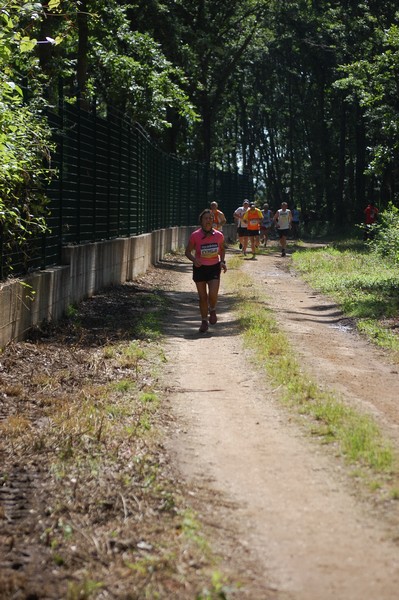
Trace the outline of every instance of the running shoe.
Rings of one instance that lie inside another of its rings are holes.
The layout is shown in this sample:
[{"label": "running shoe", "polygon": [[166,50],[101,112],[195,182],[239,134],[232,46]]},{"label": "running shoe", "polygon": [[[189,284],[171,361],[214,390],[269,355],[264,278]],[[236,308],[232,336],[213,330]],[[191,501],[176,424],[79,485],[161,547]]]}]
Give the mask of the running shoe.
[{"label": "running shoe", "polygon": [[211,309],[209,318],[209,322],[211,325],[215,325],[217,322],[217,318],[216,311]]},{"label": "running shoe", "polygon": [[202,320],[201,327],[200,325],[199,332],[204,333],[208,330],[208,321],[206,320]]}]

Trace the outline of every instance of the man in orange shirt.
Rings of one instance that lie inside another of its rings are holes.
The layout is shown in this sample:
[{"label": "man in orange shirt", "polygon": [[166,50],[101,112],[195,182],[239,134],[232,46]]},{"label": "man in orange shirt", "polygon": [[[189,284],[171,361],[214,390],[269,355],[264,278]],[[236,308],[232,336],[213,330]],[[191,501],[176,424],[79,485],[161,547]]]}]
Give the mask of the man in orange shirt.
[{"label": "man in orange shirt", "polygon": [[261,210],[257,208],[254,202],[251,202],[249,208],[243,216],[242,220],[247,224],[247,235],[251,242],[251,249],[253,256],[251,257],[255,259],[256,249],[259,245],[260,225],[263,219],[263,215]]},{"label": "man in orange shirt", "polygon": [[219,231],[222,231],[223,226],[226,222],[226,218],[223,212],[218,209],[218,202],[214,201],[210,203],[210,208],[212,212],[213,216],[213,228]]}]

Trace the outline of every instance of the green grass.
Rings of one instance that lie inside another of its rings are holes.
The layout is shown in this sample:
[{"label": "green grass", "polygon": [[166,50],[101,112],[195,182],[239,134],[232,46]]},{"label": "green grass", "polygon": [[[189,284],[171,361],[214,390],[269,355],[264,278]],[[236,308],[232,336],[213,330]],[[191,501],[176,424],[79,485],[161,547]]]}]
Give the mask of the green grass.
[{"label": "green grass", "polygon": [[389,329],[389,323],[398,319],[399,307],[399,267],[389,263],[375,253],[371,253],[364,245],[360,245],[356,239],[351,242],[347,240],[334,246],[316,249],[303,249],[293,254],[293,264],[311,286],[334,299],[346,315],[355,319],[359,330],[367,335],[372,342],[399,353],[399,336]]},{"label": "green grass", "polygon": [[[253,349],[257,362],[266,371],[270,384],[289,408],[306,417],[306,422],[312,435],[318,437],[322,443],[333,444],[337,452],[354,468],[358,469],[367,481],[380,477],[385,481],[394,474],[397,467],[395,454],[391,444],[383,435],[371,417],[361,413],[349,406],[332,391],[321,389],[299,365],[295,353],[286,336],[277,325],[272,311],[268,308],[264,291],[248,276],[244,272],[237,278],[236,271],[241,266],[241,260],[235,258],[229,261],[230,268],[224,280],[228,290],[234,293],[237,302],[236,308],[246,344]],[[327,264],[330,259],[328,253],[322,258]]]},{"label": "green grass", "polygon": [[135,336],[141,339],[145,339],[154,341],[159,339],[162,334],[162,320],[164,317],[168,304],[167,300],[163,294],[159,293],[159,289],[153,292],[141,295],[141,304],[144,310],[142,312],[140,320],[135,324],[134,330]]}]

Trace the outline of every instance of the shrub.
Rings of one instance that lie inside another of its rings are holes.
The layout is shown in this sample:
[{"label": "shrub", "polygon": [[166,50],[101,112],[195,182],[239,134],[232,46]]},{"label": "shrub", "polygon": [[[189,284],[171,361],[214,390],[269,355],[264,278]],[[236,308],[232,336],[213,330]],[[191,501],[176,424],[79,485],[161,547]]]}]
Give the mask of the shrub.
[{"label": "shrub", "polygon": [[373,227],[374,237],[367,242],[371,250],[391,261],[396,264],[399,263],[399,209],[391,203],[390,203],[386,210],[380,213],[379,218],[379,223]]},{"label": "shrub", "polygon": [[46,201],[44,189],[50,175],[50,130],[43,113],[43,100],[40,93],[40,84],[36,84],[30,101],[26,101],[19,83],[21,79],[38,73],[37,60],[33,53],[37,41],[24,34],[22,24],[38,18],[37,8],[40,4],[25,4],[15,1],[4,2],[0,0],[0,223],[1,253],[6,255],[15,250],[24,250],[29,238],[45,229]]}]

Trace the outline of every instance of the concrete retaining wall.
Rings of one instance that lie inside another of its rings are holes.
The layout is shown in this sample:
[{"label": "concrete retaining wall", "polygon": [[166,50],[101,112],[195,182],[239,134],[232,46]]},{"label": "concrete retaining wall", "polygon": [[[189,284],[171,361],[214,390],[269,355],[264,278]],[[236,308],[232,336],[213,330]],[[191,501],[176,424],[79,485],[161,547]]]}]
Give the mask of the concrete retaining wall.
[{"label": "concrete retaining wall", "polygon": [[[156,265],[168,253],[185,247],[190,234],[196,227],[176,227],[156,231],[136,237],[119,239],[76,246],[64,246],[62,257],[62,265],[35,273],[21,280],[9,280],[0,285],[0,348],[4,348],[9,342],[23,340],[30,329],[46,321],[56,321],[64,315],[69,306],[76,305],[83,299],[91,296],[105,287],[130,281],[145,273],[151,265]],[[236,241],[236,225],[225,225],[224,230],[226,240]]]}]

